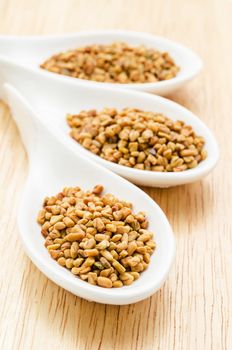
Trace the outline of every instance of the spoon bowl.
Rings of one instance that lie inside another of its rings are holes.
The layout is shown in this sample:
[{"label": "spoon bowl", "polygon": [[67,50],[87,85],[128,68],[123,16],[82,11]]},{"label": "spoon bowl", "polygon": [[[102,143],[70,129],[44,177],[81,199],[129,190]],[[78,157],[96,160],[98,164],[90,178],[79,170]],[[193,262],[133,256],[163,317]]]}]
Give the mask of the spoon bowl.
[{"label": "spoon bowl", "polygon": [[71,80],[78,84],[86,85],[93,84],[96,88],[100,86],[119,88],[129,88],[129,89],[155,93],[160,95],[164,95],[172,92],[196,76],[202,68],[202,63],[199,57],[191,50],[179,44],[167,39],[140,32],[116,30],[104,30],[106,31],[80,32],[76,34],[72,34],[56,36],[36,37],[28,37],[0,36],[0,54],[14,60],[17,65],[22,66],[29,67],[45,76],[50,77],[55,74],[39,68],[40,64],[53,55],[67,50],[94,44],[108,44],[117,41],[122,41],[134,46],[144,45],[149,48],[154,48],[159,50],[168,52],[180,68],[180,70],[176,77],[171,79],[152,83],[141,83],[125,84],[111,83],[91,82],[86,80],[58,75],[59,79],[64,81]]},{"label": "spoon bowl", "polygon": [[[102,303],[119,305],[134,303],[150,296],[164,283],[173,261],[175,246],[172,230],[165,215],[156,203],[144,192],[129,182],[108,170],[76,153],[69,145],[47,127],[46,122],[39,119],[26,101],[12,85],[6,84],[5,89],[7,98],[29,157],[29,175],[19,210],[18,221],[20,235],[25,249],[28,255],[37,267],[51,280],[76,295],[88,300]],[[37,214],[41,207],[44,198],[48,195],[53,195],[59,192],[66,186],[79,186],[85,190],[93,188],[97,184],[103,184],[106,192],[111,193],[120,198],[133,203],[135,212],[146,211],[149,222],[149,229],[155,233],[155,239],[157,247],[151,258],[151,262],[147,270],[141,274],[140,278],[131,285],[115,289],[105,289],[101,287],[91,285],[74,276],[66,269],[60,266],[52,259],[44,246],[44,239],[40,232],[40,227],[36,222]]]},{"label": "spoon bowl", "polygon": [[[166,187],[180,185],[190,183],[201,179],[209,173],[215,166],[219,157],[218,147],[214,137],[206,125],[196,116],[185,108],[173,102],[162,97],[135,91],[131,91],[124,89],[117,90],[101,85],[96,89],[94,84],[84,85],[78,84],[72,80],[60,80],[55,73],[52,77],[44,76],[29,68],[20,67],[0,56],[0,79],[4,82],[8,82],[14,85],[22,94],[27,100],[37,117],[45,122],[50,130],[71,147],[77,156],[81,154],[85,157],[94,161],[120,175],[136,184],[153,187]],[[127,107],[136,108],[163,114],[173,120],[182,120],[187,124],[191,125],[198,135],[204,136],[206,142],[205,147],[208,153],[208,157],[204,161],[200,162],[196,168],[180,172],[158,172],[134,169],[105,160],[87,150],[69,136],[70,129],[67,124],[66,119],[66,114],[71,113],[76,114],[82,110],[95,109],[100,110],[105,107],[113,107],[120,109]]]}]

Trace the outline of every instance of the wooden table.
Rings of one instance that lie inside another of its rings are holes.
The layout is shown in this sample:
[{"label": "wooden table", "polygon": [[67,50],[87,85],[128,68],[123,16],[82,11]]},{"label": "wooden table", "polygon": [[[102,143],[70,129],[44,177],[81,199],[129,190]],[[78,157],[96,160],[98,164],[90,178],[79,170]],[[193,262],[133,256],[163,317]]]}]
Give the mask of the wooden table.
[{"label": "wooden table", "polygon": [[186,45],[197,51],[205,62],[204,72],[193,82],[169,97],[193,111],[212,129],[218,140],[221,152],[221,159],[215,171],[203,181],[190,185],[167,189],[144,189],[161,207],[167,215],[176,235],[177,251],[175,264],[164,287],[152,297],[134,305],[118,307],[91,303],[74,296],[51,282],[33,265],[25,254],[19,241],[16,220],[17,209],[27,173],[27,158],[16,128],[6,104],[0,104],[0,214],[0,257],[1,261],[0,278],[1,285],[0,312],[0,350],[92,349],[117,350],[143,349],[180,350],[227,350],[232,349],[232,286],[231,282],[232,250],[231,228],[232,154],[231,140],[232,126],[232,63],[232,0],[177,0],[173,1],[137,0],[75,0],[39,0],[0,0],[0,34],[45,34],[71,32],[87,29],[98,29],[117,28],[144,31],[168,37]]}]

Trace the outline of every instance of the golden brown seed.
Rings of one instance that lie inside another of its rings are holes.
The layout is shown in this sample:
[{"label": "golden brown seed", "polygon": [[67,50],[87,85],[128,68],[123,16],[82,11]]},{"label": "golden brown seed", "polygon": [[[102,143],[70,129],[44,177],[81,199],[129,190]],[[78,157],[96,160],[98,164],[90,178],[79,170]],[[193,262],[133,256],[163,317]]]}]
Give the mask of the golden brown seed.
[{"label": "golden brown seed", "polygon": [[95,247],[96,246],[96,242],[95,239],[92,238],[88,240],[83,244],[83,249],[91,249]]},{"label": "golden brown seed", "polygon": [[97,249],[88,249],[84,250],[84,256],[87,257],[91,257],[98,256],[99,253]]},{"label": "golden brown seed", "polygon": [[93,257],[88,257],[84,262],[82,265],[82,267],[88,267],[92,266],[95,262],[95,258]]},{"label": "golden brown seed", "polygon": [[82,258],[78,258],[73,261],[73,265],[76,267],[78,267],[83,263],[84,259]]},{"label": "golden brown seed", "polygon": [[63,222],[58,222],[54,225],[54,229],[59,230],[63,230],[66,226]]},{"label": "golden brown seed", "polygon": [[102,232],[104,230],[105,226],[105,225],[101,218],[95,218],[93,221],[93,225],[97,230],[98,232]]},{"label": "golden brown seed", "polygon": [[100,252],[103,257],[109,261],[113,261],[114,260],[112,255],[109,251],[105,250],[103,250]]},{"label": "golden brown seed", "polygon": [[130,272],[130,273],[134,278],[134,280],[137,280],[140,276],[141,275],[137,272]]},{"label": "golden brown seed", "polygon": [[71,272],[75,275],[79,275],[80,273],[80,268],[74,267],[72,267]]},{"label": "golden brown seed", "polygon": [[142,231],[143,233],[138,237],[137,241],[145,242],[151,239],[152,235],[151,233],[147,231],[147,232],[143,232],[146,231],[147,230],[141,230],[140,229],[140,233]]},{"label": "golden brown seed", "polygon": [[100,242],[96,247],[98,250],[103,250],[109,247],[110,244],[108,240],[104,240]]},{"label": "golden brown seed", "polygon": [[103,270],[100,272],[100,276],[106,277],[110,277],[109,276],[113,271],[113,269],[111,268]]},{"label": "golden brown seed", "polygon": [[111,288],[112,286],[112,281],[108,278],[100,276],[101,277],[97,277],[97,284],[102,287],[107,288]]},{"label": "golden brown seed", "polygon": [[55,215],[51,217],[50,222],[51,225],[55,225],[57,222],[62,221],[63,217],[63,215]]},{"label": "golden brown seed", "polygon": [[50,245],[46,248],[49,250],[55,250],[60,248],[60,244],[53,244],[51,245]]},{"label": "golden brown seed", "polygon": [[64,257],[60,257],[57,261],[58,261],[59,265],[64,266],[66,265],[66,259]]},{"label": "golden brown seed", "polygon": [[68,217],[64,217],[63,221],[65,225],[69,228],[69,227],[73,227],[75,224],[75,223],[72,219]]},{"label": "golden brown seed", "polygon": [[111,267],[111,265],[107,259],[103,257],[101,257],[100,260],[102,267],[109,268]]},{"label": "golden brown seed", "polygon": [[88,275],[88,282],[91,284],[96,285],[97,283],[97,274],[93,272],[89,272]]},{"label": "golden brown seed", "polygon": [[121,274],[123,274],[126,270],[118,261],[114,260],[112,263],[113,267]]},{"label": "golden brown seed", "polygon": [[79,247],[77,242],[73,242],[71,246],[70,251],[71,258],[75,259],[77,257],[78,253],[78,251]]},{"label": "golden brown seed", "polygon": [[59,256],[60,251],[54,250],[49,250],[49,252],[52,258],[56,260]]},{"label": "golden brown seed", "polygon": [[77,233],[70,233],[66,236],[65,237],[64,239],[71,242],[78,241],[79,241],[84,238],[85,235],[84,232],[79,232]]},{"label": "golden brown seed", "polygon": [[44,225],[45,220],[45,216],[46,212],[43,208],[42,210],[40,210],[38,215],[37,218],[37,222],[42,225],[43,223]]},{"label": "golden brown seed", "polygon": [[117,234],[115,235],[111,238],[112,243],[113,242],[119,242],[117,241],[121,240],[122,236],[122,234]]},{"label": "golden brown seed", "polygon": [[106,230],[110,232],[114,232],[113,233],[117,231],[117,226],[112,224],[106,224]]},{"label": "golden brown seed", "polygon": [[127,248],[128,254],[128,255],[132,255],[135,251],[137,247],[137,245],[135,241],[133,241],[129,243],[128,246],[128,250]]},{"label": "golden brown seed", "polygon": [[122,281],[118,280],[117,280],[113,282],[113,287],[116,288],[122,287],[123,285]]},{"label": "golden brown seed", "polygon": [[70,249],[66,249],[65,248],[64,253],[65,258],[67,258],[71,257],[71,254]]},{"label": "golden brown seed", "polygon": [[67,268],[70,269],[73,267],[73,259],[69,258],[65,260],[67,261],[65,263]]},{"label": "golden brown seed", "polygon": [[100,241],[107,240],[110,238],[105,234],[96,234],[94,237],[96,241]]}]

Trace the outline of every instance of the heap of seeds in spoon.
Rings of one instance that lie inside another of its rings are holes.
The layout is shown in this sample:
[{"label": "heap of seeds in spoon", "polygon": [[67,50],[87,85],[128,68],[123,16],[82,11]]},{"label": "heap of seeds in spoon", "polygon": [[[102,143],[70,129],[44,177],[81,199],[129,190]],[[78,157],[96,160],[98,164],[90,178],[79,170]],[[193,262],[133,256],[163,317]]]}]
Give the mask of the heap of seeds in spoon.
[{"label": "heap of seeds in spoon", "polygon": [[78,114],[67,116],[67,122],[71,129],[70,136],[84,147],[93,153],[111,162],[117,163],[121,165],[137,169],[164,172],[178,172],[194,168],[207,157],[207,153],[204,147],[205,142],[204,138],[196,134],[192,127],[186,124],[182,121],[174,121],[162,115],[133,108],[126,108],[120,111],[113,108],[106,108],[99,112],[95,110],[82,111]]},{"label": "heap of seeds in spoon", "polygon": [[38,223],[42,226],[42,233],[45,238],[45,245],[49,252],[52,258],[56,260],[60,265],[70,270],[75,275],[92,284],[107,288],[129,285],[134,281],[139,278],[141,272],[146,269],[150,261],[150,257],[155,248],[155,241],[152,239],[153,233],[147,230],[148,226],[148,221],[144,212],[133,213],[132,204],[118,199],[111,194],[102,194],[103,186],[97,184],[92,191],[82,191],[79,187],[71,188],[64,188],[62,192],[54,196],[45,198],[43,208],[39,213],[37,219]]},{"label": "heap of seeds in spoon", "polygon": [[96,45],[88,46],[71,50],[54,55],[41,64],[40,67],[49,71],[60,74],[77,78],[102,82],[119,83],[123,84],[130,83],[148,83],[170,79],[175,77],[179,70],[173,60],[167,52],[161,52],[155,49],[142,46],[134,47],[127,44],[118,42],[104,45]]}]

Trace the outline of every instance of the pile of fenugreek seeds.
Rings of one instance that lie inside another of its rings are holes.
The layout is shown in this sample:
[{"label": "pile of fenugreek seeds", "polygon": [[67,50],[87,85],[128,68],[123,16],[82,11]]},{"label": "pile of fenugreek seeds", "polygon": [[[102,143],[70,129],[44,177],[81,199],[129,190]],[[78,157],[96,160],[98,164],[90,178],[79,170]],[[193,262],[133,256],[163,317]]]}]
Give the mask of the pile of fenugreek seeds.
[{"label": "pile of fenugreek seeds", "polygon": [[45,245],[49,252],[52,258],[56,260],[60,265],[70,270],[75,275],[92,284],[107,288],[118,287],[130,285],[133,281],[139,278],[141,272],[146,269],[150,261],[150,256],[153,252],[155,248],[155,241],[152,239],[153,233],[147,230],[148,222],[144,213],[140,211],[137,215],[133,213],[131,204],[118,199],[111,194],[106,194],[102,195],[103,187],[97,184],[92,191],[82,191],[79,187],[71,188],[64,188],[63,191],[55,196],[45,198],[43,208],[39,213],[37,219],[38,223],[42,226],[42,233],[45,238]]},{"label": "pile of fenugreek seeds", "polygon": [[167,52],[161,52],[155,49],[147,48],[143,46],[135,47],[130,46],[125,43],[121,42],[104,45],[93,45],[75,49],[52,56],[39,66],[51,72],[82,79],[95,81],[126,84],[131,83],[148,83],[171,79],[177,75],[179,68],[174,62]]},{"label": "pile of fenugreek seeds", "polygon": [[146,112],[138,109],[126,108],[120,111],[112,108],[107,108],[99,112],[95,110],[83,111],[78,114],[67,116],[67,121],[71,129],[70,136],[91,152],[109,161],[125,166],[137,169],[164,172],[179,172],[196,167],[199,163],[207,157],[207,153],[204,147],[205,141],[203,137],[196,135],[192,127],[186,124],[182,121],[174,121],[162,115],[151,112]]}]

